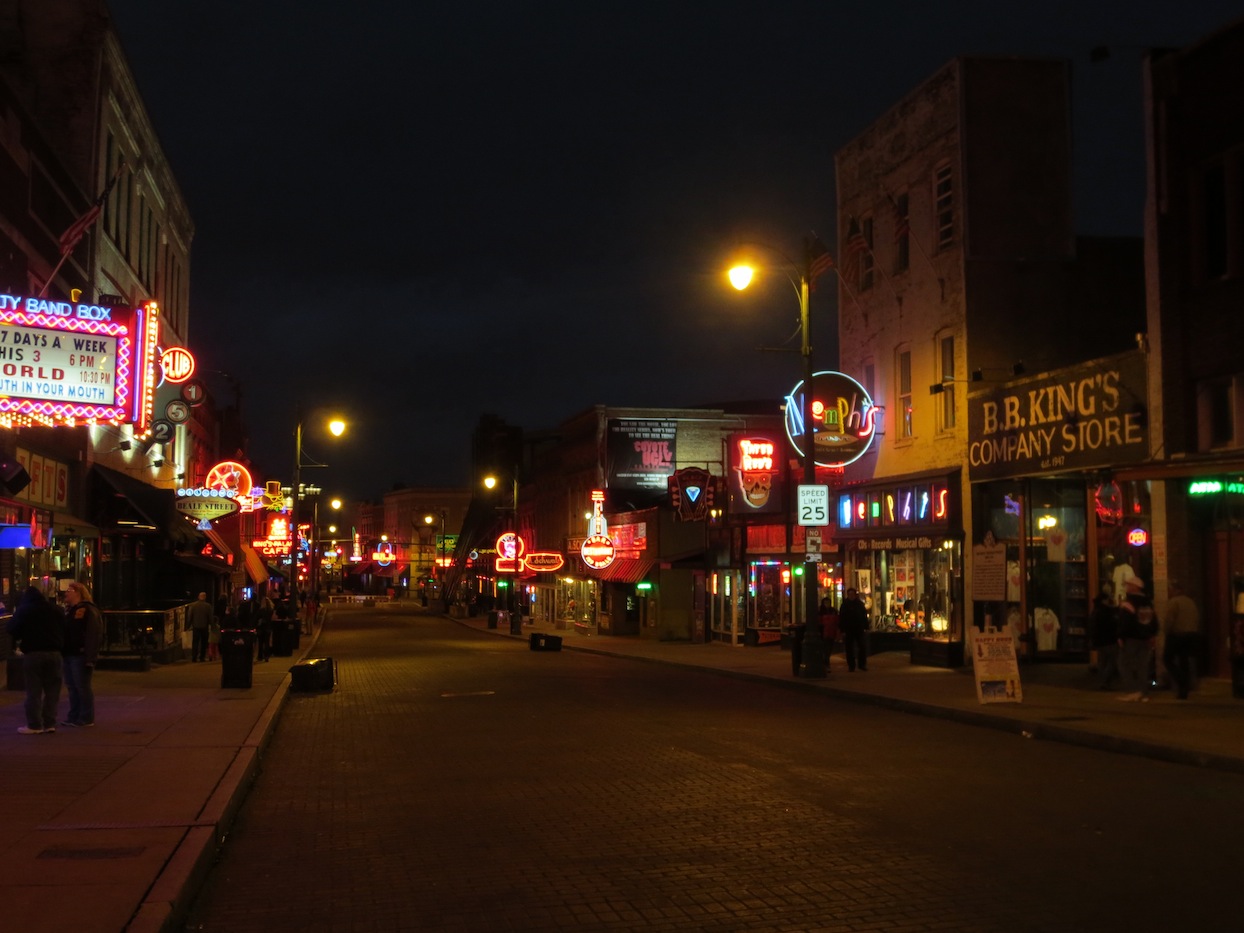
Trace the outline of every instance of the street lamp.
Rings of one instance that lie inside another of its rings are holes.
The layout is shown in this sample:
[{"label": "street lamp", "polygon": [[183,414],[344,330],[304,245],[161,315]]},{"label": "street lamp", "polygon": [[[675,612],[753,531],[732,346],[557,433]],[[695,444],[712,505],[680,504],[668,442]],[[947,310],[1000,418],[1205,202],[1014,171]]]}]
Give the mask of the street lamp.
[{"label": "street lamp", "polygon": [[[799,281],[790,283],[795,287],[800,310],[801,352],[803,361],[802,412],[803,440],[803,485],[812,486],[816,484],[812,391],[813,377],[809,301],[812,282],[818,274],[828,268],[828,253],[815,237],[809,237],[805,244],[805,262],[801,269],[784,256],[791,271],[798,271]],[[805,547],[804,584],[804,633],[802,647],[802,675],[811,678],[826,677],[828,662],[828,647],[824,641],[818,615],[818,595],[817,562],[810,559]],[[734,266],[727,273],[733,288],[741,291],[751,285],[756,269],[745,263]]]},{"label": "street lamp", "polygon": [[[436,555],[434,576],[437,581],[438,588],[437,597],[444,600],[444,578],[445,574],[444,553],[446,522],[446,510],[442,509],[438,512],[440,531],[435,550]],[[424,517],[425,524],[432,525],[437,519],[436,514],[429,514]]]},{"label": "street lamp", "polygon": [[[295,461],[291,497],[290,515],[292,536],[291,543],[291,581],[290,604],[292,615],[295,620],[299,619],[298,578],[299,504],[302,493],[301,472],[304,466],[303,439],[303,418],[300,410],[296,424],[295,439]],[[338,418],[332,418],[324,424],[333,437],[340,437],[346,429],[346,423]],[[313,523],[311,537],[309,544],[310,563],[314,565],[316,531]],[[323,467],[327,464],[312,461],[306,467]],[[308,574],[314,583],[314,570]],[[316,514],[318,519],[318,499],[316,505]]]},{"label": "street lamp", "polygon": [[[516,559],[518,555],[518,482],[517,469],[515,469],[512,481],[512,502],[510,509],[513,524],[512,533],[515,539]],[[517,610],[521,620],[521,607],[518,602],[517,591],[517,585],[519,569],[516,563],[514,575],[514,579],[510,582],[507,608],[513,613]],[[496,476],[490,475],[484,478],[483,483],[487,489],[492,490],[498,486],[500,481]]]}]

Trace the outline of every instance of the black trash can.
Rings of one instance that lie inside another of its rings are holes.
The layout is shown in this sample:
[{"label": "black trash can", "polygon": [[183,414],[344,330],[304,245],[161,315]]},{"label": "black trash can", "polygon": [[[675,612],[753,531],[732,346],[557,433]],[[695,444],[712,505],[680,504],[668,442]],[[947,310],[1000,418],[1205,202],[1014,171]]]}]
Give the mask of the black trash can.
[{"label": "black trash can", "polygon": [[806,629],[806,624],[791,625],[788,629],[792,668],[792,675],[798,678],[803,658],[803,640]]},{"label": "black trash can", "polygon": [[522,616],[521,612],[511,612],[509,621],[510,623],[510,634],[515,635],[522,635]]},{"label": "black trash can", "polygon": [[253,656],[256,631],[247,629],[230,629],[221,631],[219,645],[221,660],[221,687],[248,689],[252,686]]},{"label": "black trash can", "polygon": [[487,629],[497,629],[499,625],[503,623],[508,624],[508,613],[503,610],[490,610],[487,615]]},{"label": "black trash can", "polygon": [[559,636],[533,632],[530,636],[529,641],[529,648],[533,651],[560,651],[562,647],[563,639]]},{"label": "black trash can", "polygon": [[272,621],[272,656],[288,657],[292,656],[294,648],[294,632],[292,620],[284,619]]},{"label": "black trash can", "polygon": [[299,661],[289,669],[291,676],[290,690],[297,692],[332,692],[336,687],[336,668],[333,658],[316,658]]}]

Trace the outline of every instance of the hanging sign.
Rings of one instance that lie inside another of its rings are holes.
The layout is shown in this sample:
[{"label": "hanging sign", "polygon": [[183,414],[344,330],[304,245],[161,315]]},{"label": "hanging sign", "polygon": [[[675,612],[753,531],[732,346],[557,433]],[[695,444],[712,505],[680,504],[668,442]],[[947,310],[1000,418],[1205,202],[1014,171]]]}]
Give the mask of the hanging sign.
[{"label": "hanging sign", "polygon": [[[878,410],[862,385],[846,374],[830,371],[814,373],[811,383],[810,409],[812,425],[813,451],[817,466],[839,468],[855,461],[867,451],[875,435]],[[786,398],[785,426],[788,438],[801,458],[805,455],[804,382],[800,381]]]},{"label": "hanging sign", "polygon": [[590,569],[601,570],[606,568],[613,562],[615,555],[615,550],[613,542],[608,535],[592,534],[585,538],[580,549],[580,554],[583,561]]},{"label": "hanging sign", "polygon": [[239,503],[228,491],[208,488],[178,488],[176,492],[175,508],[180,513],[185,514],[199,522],[222,518],[239,510]]}]

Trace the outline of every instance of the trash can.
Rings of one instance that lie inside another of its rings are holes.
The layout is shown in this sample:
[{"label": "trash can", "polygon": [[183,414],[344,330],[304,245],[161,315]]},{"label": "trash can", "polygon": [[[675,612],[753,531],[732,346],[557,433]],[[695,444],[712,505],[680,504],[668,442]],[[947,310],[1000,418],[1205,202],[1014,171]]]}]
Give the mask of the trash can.
[{"label": "trash can", "polygon": [[272,656],[289,657],[293,655],[294,646],[293,623],[288,619],[272,621]]},{"label": "trash can", "polygon": [[803,658],[803,640],[807,625],[801,624],[789,626],[788,630],[792,668],[792,675],[798,678]]},{"label": "trash can", "polygon": [[533,632],[530,636],[529,641],[529,648],[533,651],[561,651],[563,640],[561,636]]},{"label": "trash can", "polygon": [[303,659],[290,668],[291,678],[290,690],[297,692],[333,691],[336,686],[336,672],[334,660],[330,658]]},{"label": "trash can", "polygon": [[510,627],[510,634],[515,635],[522,635],[522,616],[521,612],[511,612],[509,617]]},{"label": "trash can", "polygon": [[502,622],[508,623],[508,612],[501,610],[489,610],[487,617],[487,629],[497,629]]},{"label": "trash can", "polygon": [[221,687],[248,689],[252,686],[253,656],[256,631],[247,629],[230,629],[221,631],[219,646],[221,661]]}]

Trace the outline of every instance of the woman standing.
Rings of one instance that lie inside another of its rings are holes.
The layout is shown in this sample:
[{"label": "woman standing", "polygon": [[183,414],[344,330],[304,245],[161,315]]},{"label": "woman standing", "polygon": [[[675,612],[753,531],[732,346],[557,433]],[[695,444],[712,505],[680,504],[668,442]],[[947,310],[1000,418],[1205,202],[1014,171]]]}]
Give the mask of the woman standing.
[{"label": "woman standing", "polygon": [[92,683],[93,673],[98,657],[103,631],[102,617],[87,586],[79,582],[69,583],[65,596],[67,611],[64,644],[62,649],[64,681],[69,698],[69,709],[67,717],[61,724],[66,726],[91,727],[95,725],[94,693]]}]

